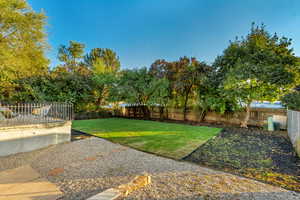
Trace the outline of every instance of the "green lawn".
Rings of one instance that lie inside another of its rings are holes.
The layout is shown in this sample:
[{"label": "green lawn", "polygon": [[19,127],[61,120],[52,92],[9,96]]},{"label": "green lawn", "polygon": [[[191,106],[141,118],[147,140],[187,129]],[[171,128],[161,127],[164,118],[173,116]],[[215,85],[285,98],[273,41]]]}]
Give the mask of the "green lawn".
[{"label": "green lawn", "polygon": [[150,152],[171,158],[180,159],[189,154],[205,142],[219,133],[221,129],[201,126],[195,126],[179,124],[149,121],[115,118],[110,118],[108,119],[85,120],[73,121],[73,129],[79,130],[99,137],[107,139],[113,142],[129,146],[143,151]]}]

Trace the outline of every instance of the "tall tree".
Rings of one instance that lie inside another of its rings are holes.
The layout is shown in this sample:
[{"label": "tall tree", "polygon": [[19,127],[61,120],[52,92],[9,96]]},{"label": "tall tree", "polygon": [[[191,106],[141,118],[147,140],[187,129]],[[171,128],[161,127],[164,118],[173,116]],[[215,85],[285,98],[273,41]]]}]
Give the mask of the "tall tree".
[{"label": "tall tree", "polygon": [[46,42],[46,35],[44,31],[45,17],[44,13],[40,13],[34,12],[26,2],[25,0],[0,0],[0,80],[1,84],[0,89],[0,99],[8,100],[14,92],[16,85],[15,80],[25,78],[34,75],[39,75],[47,72],[49,62],[44,53],[48,46]]},{"label": "tall tree", "polygon": [[200,85],[198,89],[199,95],[199,107],[201,108],[201,112],[200,116],[201,120],[204,120],[207,112],[209,111],[216,112],[222,114],[226,112],[232,112],[239,111],[240,109],[236,102],[237,102],[236,99],[231,96],[229,96],[225,93],[224,92],[224,88],[222,88],[222,84],[220,82],[220,77],[216,76],[218,75],[218,71],[214,70],[214,68],[211,68],[204,80],[202,84]]},{"label": "tall tree", "polygon": [[141,68],[139,69],[127,70],[123,71],[118,85],[118,89],[119,99],[130,103],[142,105],[151,105],[161,103],[163,102],[163,98],[166,98],[168,95],[166,88],[168,88],[168,81],[165,79],[159,79],[150,74],[147,68]]},{"label": "tall tree", "polygon": [[92,76],[93,85],[92,88],[92,98],[94,101],[93,103],[98,106],[104,105],[108,103],[112,99],[111,97],[112,89],[116,83],[117,81],[117,79],[114,73],[94,73]]},{"label": "tall tree", "polygon": [[250,105],[254,100],[261,101],[265,100],[270,101],[278,100],[281,96],[288,92],[297,85],[300,70],[298,60],[294,55],[292,47],[290,49],[291,41],[292,40],[284,37],[280,38],[275,34],[272,35],[265,30],[265,26],[256,26],[253,24],[250,32],[245,38],[231,42],[228,48],[224,51],[223,55],[217,58],[215,64],[219,80],[222,84],[223,92],[230,97],[237,100],[239,105],[245,108],[246,114],[241,124],[242,127],[246,127],[250,116]]},{"label": "tall tree", "polygon": [[179,66],[180,66],[176,77],[175,89],[179,95],[183,97],[183,108],[184,120],[187,120],[186,116],[187,114],[188,109],[188,105],[190,98],[196,98],[197,91],[200,86],[204,81],[210,69],[210,67],[205,64],[198,61],[194,58],[188,59],[190,58],[185,57],[184,58],[180,58],[180,60],[175,64]]},{"label": "tall tree", "polygon": [[74,41],[70,41],[69,44],[69,46],[63,45],[60,46],[58,50],[58,57],[59,61],[63,62],[63,67],[65,67],[68,71],[72,71],[76,70],[76,68],[82,65],[81,59],[84,57],[84,51],[85,45],[82,43],[81,43]]},{"label": "tall tree", "polygon": [[120,68],[120,63],[119,58],[113,50],[109,49],[95,48],[96,49],[92,49],[90,53],[87,54],[84,58],[85,64],[89,67],[95,72],[98,73],[113,72],[117,72]]},{"label": "tall tree", "polygon": [[168,91],[170,92],[169,96],[172,98],[175,103],[175,106],[179,106],[183,107],[184,119],[186,121],[186,117],[189,103],[191,104],[190,100],[196,100],[198,88],[203,83],[205,78],[207,74],[211,69],[209,66],[202,62],[197,61],[195,58],[182,57],[177,61],[172,62],[168,62],[164,60],[157,60],[151,65],[150,72],[152,74],[158,78],[166,78],[170,82],[169,87],[170,87]]}]

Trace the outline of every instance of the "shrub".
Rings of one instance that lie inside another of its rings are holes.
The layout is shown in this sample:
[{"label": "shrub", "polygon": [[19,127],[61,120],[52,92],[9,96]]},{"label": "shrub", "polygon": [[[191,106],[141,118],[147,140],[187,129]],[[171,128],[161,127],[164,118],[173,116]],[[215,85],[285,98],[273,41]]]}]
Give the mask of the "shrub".
[{"label": "shrub", "polygon": [[281,100],[283,105],[290,109],[295,110],[296,110],[300,111],[300,93],[299,91],[295,91],[293,92],[288,94],[284,96]]}]

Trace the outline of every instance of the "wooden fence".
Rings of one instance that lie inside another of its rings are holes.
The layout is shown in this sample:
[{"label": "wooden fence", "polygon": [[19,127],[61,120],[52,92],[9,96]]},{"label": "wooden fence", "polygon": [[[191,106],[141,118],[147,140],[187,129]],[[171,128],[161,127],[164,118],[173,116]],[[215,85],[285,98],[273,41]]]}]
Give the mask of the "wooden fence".
[{"label": "wooden fence", "polygon": [[[148,111],[142,111],[146,108],[141,108],[135,107],[127,107],[122,110],[119,114],[120,116],[132,118],[148,118],[157,119],[162,118],[174,120],[184,120],[183,109],[177,109],[171,108],[162,110],[162,108],[158,107],[150,107]],[[287,113],[285,109],[256,108],[251,110],[250,117],[248,125],[257,126],[261,127],[265,125],[268,117],[274,116],[274,121],[280,123],[281,128],[284,129],[286,128],[286,119]],[[209,112],[205,115],[204,122],[230,124],[239,125],[245,114],[244,112],[236,113],[223,114],[223,115],[213,112]],[[187,114],[187,120],[197,122],[201,122],[201,112],[196,110],[189,110]],[[146,115],[143,114],[146,113]]]}]

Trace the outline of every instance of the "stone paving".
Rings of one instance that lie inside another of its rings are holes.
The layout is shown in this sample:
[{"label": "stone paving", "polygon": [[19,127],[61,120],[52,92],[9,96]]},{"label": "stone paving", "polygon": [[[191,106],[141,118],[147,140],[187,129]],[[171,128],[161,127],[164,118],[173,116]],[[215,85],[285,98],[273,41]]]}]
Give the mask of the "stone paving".
[{"label": "stone paving", "polygon": [[62,193],[57,186],[50,182],[45,178],[44,178],[38,173],[28,165],[25,166],[0,172],[0,200],[55,200],[62,196]]}]

